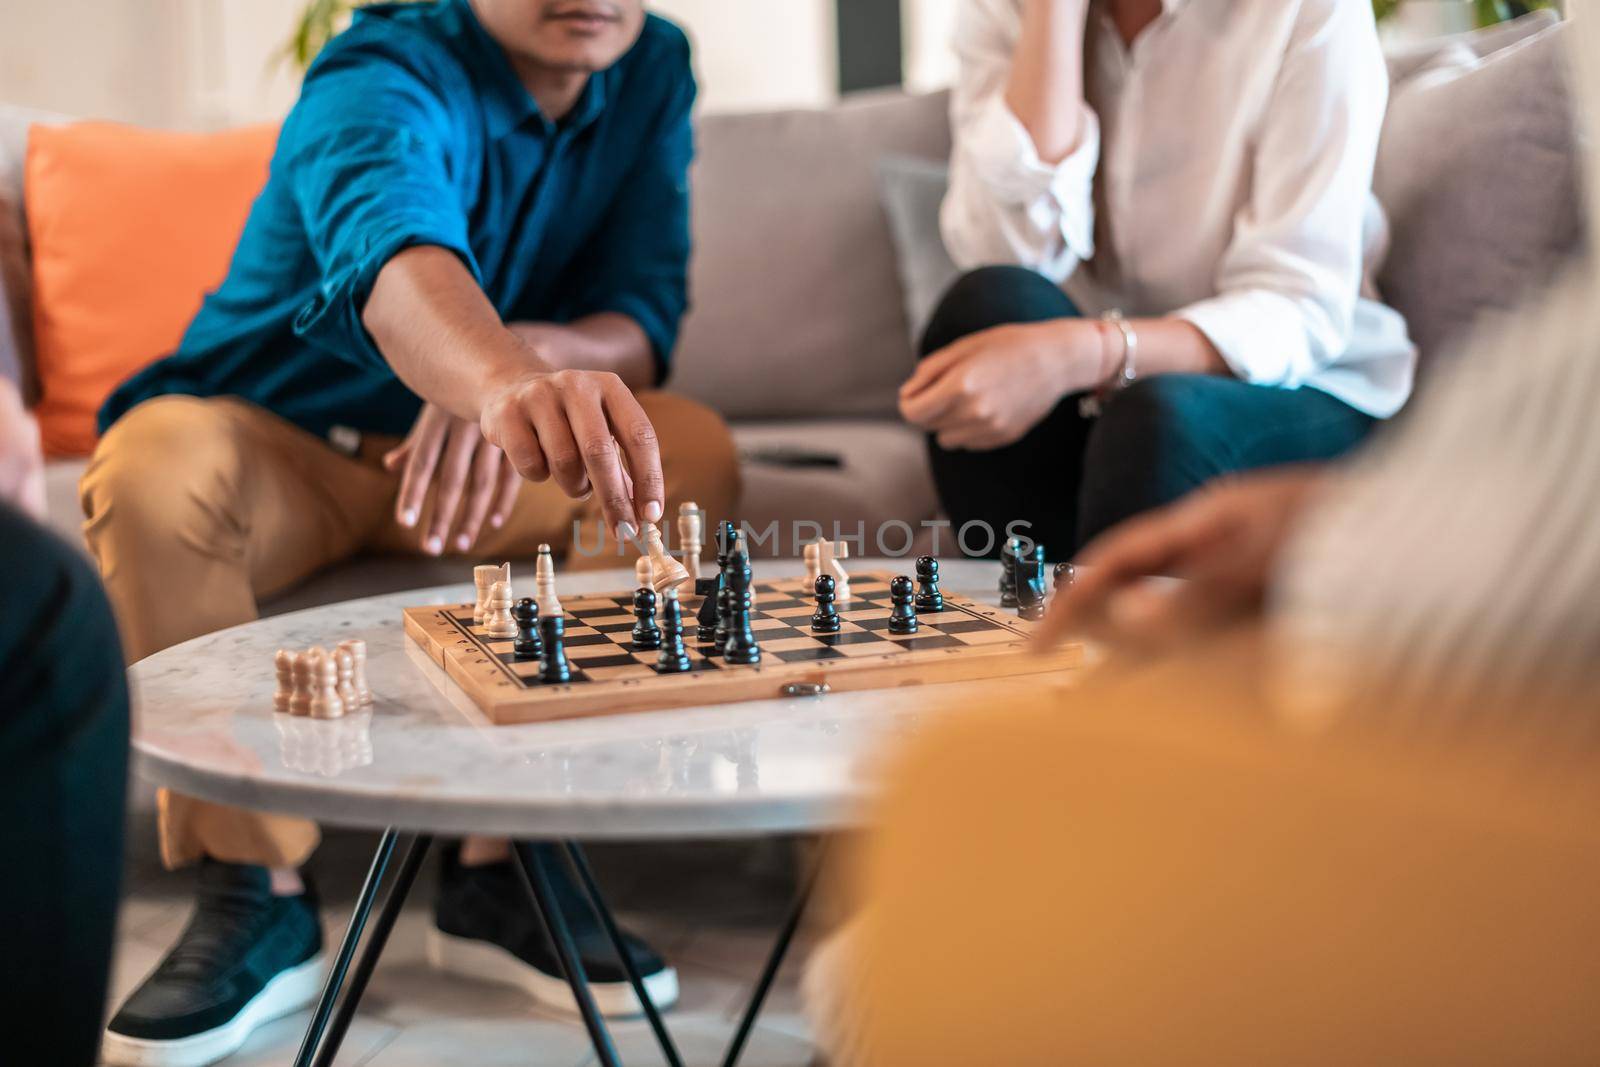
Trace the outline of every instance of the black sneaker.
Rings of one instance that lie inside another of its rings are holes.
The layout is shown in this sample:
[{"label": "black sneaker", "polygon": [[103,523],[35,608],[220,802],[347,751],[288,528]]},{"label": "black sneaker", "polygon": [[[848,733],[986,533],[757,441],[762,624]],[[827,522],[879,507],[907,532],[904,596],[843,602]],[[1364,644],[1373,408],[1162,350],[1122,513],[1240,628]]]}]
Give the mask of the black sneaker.
[{"label": "black sneaker", "polygon": [[205,861],[200,867],[197,906],[187,927],[169,954],[123,1005],[108,1025],[102,1049],[103,1062],[114,1067],[205,1067],[235,1052],[258,1026],[312,1004],[319,995],[323,978],[322,935],[315,893],[308,881],[306,893],[292,898],[273,896],[266,868]]},{"label": "black sneaker", "polygon": [[[465,868],[456,861],[454,849],[446,851],[435,909],[435,928],[428,931],[428,958],[435,967],[477,979],[518,986],[545,1007],[575,1013],[577,1008],[552,944],[518,873],[510,862]],[[643,1010],[597,917],[560,862],[547,863],[556,896],[573,935],[598,1011],[609,1017],[636,1016]],[[643,941],[624,932],[624,938],[654,1006],[663,1011],[677,1001],[679,992],[677,972]]]}]

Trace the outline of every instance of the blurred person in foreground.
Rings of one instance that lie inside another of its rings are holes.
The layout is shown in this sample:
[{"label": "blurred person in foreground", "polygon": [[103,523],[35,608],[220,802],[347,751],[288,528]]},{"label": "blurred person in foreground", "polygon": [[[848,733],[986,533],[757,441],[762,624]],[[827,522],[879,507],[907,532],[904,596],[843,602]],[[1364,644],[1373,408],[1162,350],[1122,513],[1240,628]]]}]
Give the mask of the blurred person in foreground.
[{"label": "blurred person in foreground", "polygon": [[0,983],[0,1062],[89,1067],[97,1058],[121,876],[129,728],[128,699],[120,645],[108,602],[88,560],[44,528],[43,468],[36,428],[11,381],[0,377],[0,829],[0,846],[9,863],[0,884],[0,910],[6,917]]}]

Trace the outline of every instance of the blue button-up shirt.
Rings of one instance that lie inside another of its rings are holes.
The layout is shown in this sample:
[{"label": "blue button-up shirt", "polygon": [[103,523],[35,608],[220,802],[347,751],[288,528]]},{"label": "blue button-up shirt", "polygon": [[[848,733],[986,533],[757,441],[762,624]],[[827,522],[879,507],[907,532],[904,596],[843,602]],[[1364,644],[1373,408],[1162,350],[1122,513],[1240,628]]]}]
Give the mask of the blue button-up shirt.
[{"label": "blue button-up shirt", "polygon": [[686,302],[689,231],[687,172],[694,148],[689,114],[695,94],[687,40],[673,24],[649,15],[638,43],[612,67],[591,77],[571,114],[549,122],[465,0],[366,7],[314,62],[280,136],[266,187],[255,202],[224,283],[204,303],[176,351],[122,384],[99,413],[102,430],[143,399],[169,393],[242,396],[319,435],[336,426],[396,435],[409,429],[422,402],[399,381],[361,324],[362,308],[382,265],[406,246],[436,245],[456,252],[505,321],[563,322],[605,311],[631,317],[649,338],[663,377]]}]

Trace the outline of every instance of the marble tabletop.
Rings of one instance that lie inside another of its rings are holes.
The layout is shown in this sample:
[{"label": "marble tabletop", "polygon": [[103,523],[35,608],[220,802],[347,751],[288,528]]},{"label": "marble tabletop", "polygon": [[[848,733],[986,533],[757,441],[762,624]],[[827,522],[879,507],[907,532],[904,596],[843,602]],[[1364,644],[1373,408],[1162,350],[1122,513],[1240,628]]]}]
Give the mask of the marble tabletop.
[{"label": "marble tabletop", "polygon": [[[341,826],[544,837],[623,838],[732,836],[836,828],[858,823],[874,790],[885,747],[915,731],[927,714],[982,703],[1000,706],[1049,686],[1072,685],[1077,672],[606,716],[514,726],[494,726],[402,632],[402,607],[471,601],[472,585],[466,582],[325,606],[245,624],[188,641],[143,660],[129,671],[135,695],[134,746],[136,771],[154,783],[217,802],[308,817]],[[366,639],[374,707],[340,720],[318,721],[273,712],[275,650],[334,644],[348,638]],[[942,564],[943,586],[949,590],[994,604],[997,564],[949,559]],[[614,570],[560,576],[563,596],[629,587],[632,573]],[[762,580],[803,574],[799,561],[761,561]],[[862,559],[850,568],[909,570],[909,562]]]}]

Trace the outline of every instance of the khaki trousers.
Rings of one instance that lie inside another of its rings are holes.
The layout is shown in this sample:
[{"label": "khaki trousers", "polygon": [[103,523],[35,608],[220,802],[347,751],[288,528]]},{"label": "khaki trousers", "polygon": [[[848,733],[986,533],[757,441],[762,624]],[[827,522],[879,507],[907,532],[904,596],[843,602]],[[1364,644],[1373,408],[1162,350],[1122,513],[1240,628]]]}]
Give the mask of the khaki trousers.
[{"label": "khaki trousers", "polygon": [[[173,395],[146,401],[119,420],[103,438],[80,485],[86,536],[115,609],[130,663],[197,635],[256,619],[258,599],[286,590],[320,569],[362,552],[416,554],[432,508],[431,495],[418,530],[402,529],[393,516],[399,476],[384,471],[378,459],[394,440],[365,439],[359,456],[345,456],[322,440],[257,406],[235,398],[197,398]],[[230,808],[162,791],[159,810],[163,859],[175,867],[207,855],[228,862],[290,867],[304,862],[319,841],[318,827],[309,821]],[[689,400],[662,392],[639,395],[659,437],[670,517],[681,502],[693,500],[712,518],[731,516],[738,489],[737,461],[728,429],[712,411]],[[601,520],[598,500],[573,501],[550,482],[524,485],[504,527],[484,530],[470,554],[471,563],[532,554],[542,542],[566,550],[579,522],[590,545]],[[604,554],[586,559],[590,566],[616,565],[615,556]]]}]

